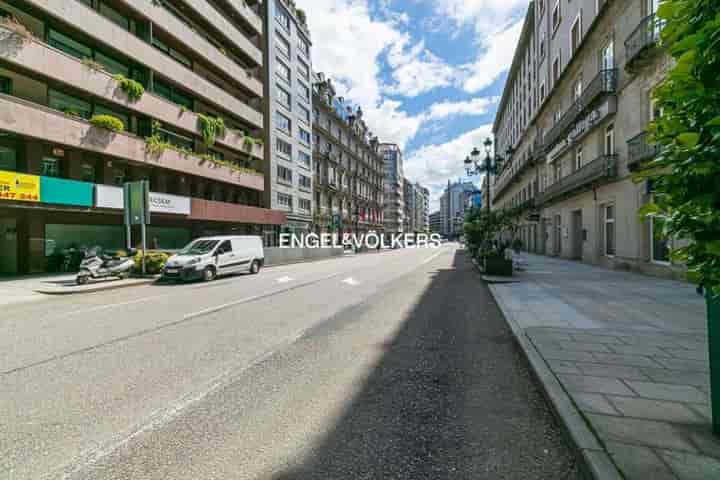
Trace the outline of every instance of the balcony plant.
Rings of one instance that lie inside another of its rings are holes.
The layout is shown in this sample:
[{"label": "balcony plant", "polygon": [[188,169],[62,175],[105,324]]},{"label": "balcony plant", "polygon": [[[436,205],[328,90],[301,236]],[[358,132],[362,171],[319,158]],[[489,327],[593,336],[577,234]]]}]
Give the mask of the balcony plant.
[{"label": "balcony plant", "polygon": [[103,114],[101,115],[94,115],[90,120],[90,122],[94,127],[104,129],[116,133],[123,132],[125,128],[123,122],[118,118],[114,116],[110,115]]},{"label": "balcony plant", "polygon": [[0,17],[0,27],[10,31],[15,36],[20,39],[23,43],[31,41],[33,39],[33,35],[32,31],[28,28],[15,17],[13,16],[9,16],[5,17]]},{"label": "balcony plant", "polygon": [[708,322],[713,420],[713,431],[720,436],[720,181],[720,65],[720,22],[714,2],[706,0],[667,0],[659,5],[657,14],[665,26],[661,32],[662,42],[674,60],[673,65],[665,79],[654,91],[656,106],[663,114],[650,124],[651,141],[659,145],[659,154],[652,160],[643,164],[636,178],[652,180],[656,202],[643,207],[640,214],[651,215],[663,226],[665,236],[685,240],[685,246],[672,251],[672,259],[686,263],[690,273],[705,287],[708,306]]},{"label": "balcony plant", "polygon": [[82,59],[82,64],[91,69],[97,71],[101,71],[105,69],[105,67],[99,62],[98,62],[92,58],[88,57],[86,57]]},{"label": "balcony plant", "polygon": [[198,120],[204,141],[207,147],[212,147],[215,143],[218,137],[223,137],[226,131],[226,127],[223,119],[218,117],[214,117],[200,113],[198,115]]},{"label": "balcony plant", "polygon": [[136,81],[132,79],[127,78],[121,74],[117,74],[113,77],[118,84],[121,90],[125,92],[128,98],[131,102],[135,102],[139,100],[143,95],[145,91],[143,85]]}]

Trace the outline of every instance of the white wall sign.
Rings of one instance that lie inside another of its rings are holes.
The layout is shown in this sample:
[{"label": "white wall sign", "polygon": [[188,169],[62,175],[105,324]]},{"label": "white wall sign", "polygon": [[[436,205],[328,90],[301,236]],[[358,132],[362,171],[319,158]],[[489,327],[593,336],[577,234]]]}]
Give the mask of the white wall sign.
[{"label": "white wall sign", "polygon": [[[150,212],[159,213],[183,215],[189,215],[191,208],[191,198],[160,193],[150,192],[149,196],[150,204]],[[119,209],[123,209],[123,189],[119,187],[103,185],[96,185],[95,190],[95,206],[99,208]]]}]

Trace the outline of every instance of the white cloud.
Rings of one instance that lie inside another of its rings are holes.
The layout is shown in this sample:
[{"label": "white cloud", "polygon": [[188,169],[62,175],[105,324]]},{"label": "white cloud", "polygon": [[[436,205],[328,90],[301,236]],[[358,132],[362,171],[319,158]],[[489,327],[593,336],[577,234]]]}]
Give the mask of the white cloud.
[{"label": "white cloud", "polygon": [[448,179],[455,179],[464,177],[465,173],[463,161],[474,147],[481,147],[484,140],[492,134],[492,124],[485,124],[458,137],[446,143],[427,145],[420,148],[405,158],[404,168],[405,176],[413,181],[417,181],[429,188],[431,192],[431,209],[436,210],[439,206],[439,198]]},{"label": "white cloud", "polygon": [[398,41],[393,44],[388,53],[388,63],[393,70],[392,74],[395,84],[384,89],[388,93],[410,97],[418,95],[436,88],[449,86],[457,81],[457,72],[455,68],[445,63],[439,58],[426,49],[424,42],[420,42],[410,47],[411,40],[410,36],[406,34]]},{"label": "white cloud", "polygon": [[426,113],[425,120],[436,120],[446,118],[455,115],[467,115],[465,116],[482,115],[489,112],[491,106],[499,102],[499,97],[477,97],[466,101],[454,102],[446,101],[433,104]]},{"label": "white cloud", "polygon": [[514,52],[522,30],[523,22],[522,20],[513,24],[507,29],[481,40],[482,52],[474,62],[462,67],[466,75],[463,84],[465,90],[472,93],[477,92],[490,85],[504,72],[510,68]]}]

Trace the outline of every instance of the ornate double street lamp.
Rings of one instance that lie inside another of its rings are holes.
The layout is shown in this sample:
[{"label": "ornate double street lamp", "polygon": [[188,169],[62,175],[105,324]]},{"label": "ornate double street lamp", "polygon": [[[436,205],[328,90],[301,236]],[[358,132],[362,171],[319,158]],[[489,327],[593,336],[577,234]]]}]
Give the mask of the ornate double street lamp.
[{"label": "ornate double street lamp", "polygon": [[478,148],[474,148],[471,153],[464,161],[465,166],[468,176],[486,174],[487,207],[488,213],[490,210],[490,176],[496,174],[501,168],[503,160],[500,156],[491,157],[491,154],[493,142],[489,137],[483,143],[486,155],[483,160],[480,159],[481,153]]}]

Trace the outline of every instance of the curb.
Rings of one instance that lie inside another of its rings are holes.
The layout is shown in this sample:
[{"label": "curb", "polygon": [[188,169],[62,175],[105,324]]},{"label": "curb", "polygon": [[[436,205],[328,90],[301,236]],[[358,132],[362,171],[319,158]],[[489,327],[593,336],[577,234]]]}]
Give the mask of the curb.
[{"label": "curb", "polygon": [[43,288],[33,289],[34,293],[39,293],[47,295],[54,295],[58,296],[88,293],[93,293],[101,291],[114,290],[118,289],[144,285],[153,283],[158,279],[154,278],[148,279],[139,279],[138,281],[129,283],[113,282],[102,282],[108,284],[100,284],[80,290],[72,290],[73,287],[67,287]]},{"label": "curb", "polygon": [[569,396],[528,337],[524,333],[511,310],[505,305],[500,296],[496,294],[494,284],[488,286],[498,306],[506,319],[517,342],[525,355],[533,374],[542,388],[542,392],[571,446],[575,448],[576,457],[579,463],[580,471],[585,478],[596,480],[622,480],[623,477],[608,454],[587,424]]}]

